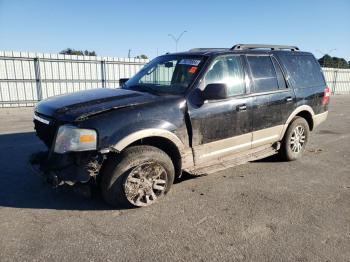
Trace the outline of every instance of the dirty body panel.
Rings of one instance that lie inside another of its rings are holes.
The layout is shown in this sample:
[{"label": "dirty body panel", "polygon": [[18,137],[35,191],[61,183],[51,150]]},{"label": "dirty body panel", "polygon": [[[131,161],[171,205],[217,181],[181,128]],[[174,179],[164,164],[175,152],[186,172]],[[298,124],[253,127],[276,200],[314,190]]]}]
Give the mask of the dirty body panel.
[{"label": "dirty body panel", "polygon": [[114,145],[123,138],[132,133],[148,129],[159,129],[168,131],[173,133],[181,140],[184,145],[189,145],[188,136],[184,117],[186,109],[185,98],[175,96],[171,97],[164,97],[160,96],[154,103],[135,106],[110,111],[100,115],[92,116],[78,124],[81,128],[93,126],[97,129],[99,134],[98,149],[113,148]]}]

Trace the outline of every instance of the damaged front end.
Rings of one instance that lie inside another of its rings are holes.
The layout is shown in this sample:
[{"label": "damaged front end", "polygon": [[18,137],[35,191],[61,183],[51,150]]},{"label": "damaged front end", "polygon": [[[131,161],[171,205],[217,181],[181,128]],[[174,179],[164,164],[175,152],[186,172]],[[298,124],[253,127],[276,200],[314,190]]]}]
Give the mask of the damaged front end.
[{"label": "damaged front end", "polygon": [[97,150],[97,132],[93,129],[85,129],[69,124],[62,124],[52,118],[39,114],[35,111],[34,120],[35,128],[37,135],[48,147],[47,151],[35,153],[31,156],[30,161],[31,166],[34,172],[42,176],[50,184],[55,187],[62,185],[74,185],[78,183],[87,183],[90,181],[95,181],[104,160],[106,157]]},{"label": "damaged front end", "polygon": [[104,160],[105,156],[99,153],[85,152],[78,152],[63,154],[59,154],[47,151],[46,151],[33,154],[30,159],[30,163],[32,168],[35,173],[43,177],[48,183],[54,187],[60,186],[66,184],[72,186],[78,183],[87,183],[92,181],[94,183]]}]

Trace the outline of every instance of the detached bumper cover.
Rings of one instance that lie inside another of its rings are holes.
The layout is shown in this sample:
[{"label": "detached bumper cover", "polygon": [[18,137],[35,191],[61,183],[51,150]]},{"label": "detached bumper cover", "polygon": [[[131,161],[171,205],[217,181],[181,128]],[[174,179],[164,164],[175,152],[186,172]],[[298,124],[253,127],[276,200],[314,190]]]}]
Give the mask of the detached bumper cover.
[{"label": "detached bumper cover", "polygon": [[30,165],[32,170],[35,174],[39,175],[45,179],[48,183],[54,187],[65,184],[72,185],[76,183],[84,183],[88,182],[91,178],[91,174],[84,166],[80,166],[76,164],[76,160],[74,155],[56,154],[49,154],[49,152],[38,152],[30,156]]}]

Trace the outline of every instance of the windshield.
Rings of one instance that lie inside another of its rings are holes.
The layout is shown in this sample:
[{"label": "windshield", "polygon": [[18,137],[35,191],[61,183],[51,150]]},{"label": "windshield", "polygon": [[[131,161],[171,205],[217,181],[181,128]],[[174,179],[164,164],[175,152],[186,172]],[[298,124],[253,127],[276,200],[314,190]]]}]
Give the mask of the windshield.
[{"label": "windshield", "polygon": [[202,56],[168,55],[156,58],[146,65],[144,67],[140,72],[126,82],[122,88],[155,93],[181,94],[188,88],[193,81],[203,63],[204,57]]}]

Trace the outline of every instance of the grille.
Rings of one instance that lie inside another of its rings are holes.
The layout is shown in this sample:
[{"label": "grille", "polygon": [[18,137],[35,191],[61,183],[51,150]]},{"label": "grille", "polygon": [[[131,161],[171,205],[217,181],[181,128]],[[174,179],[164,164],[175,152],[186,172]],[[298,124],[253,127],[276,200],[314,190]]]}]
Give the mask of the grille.
[{"label": "grille", "polygon": [[46,145],[49,148],[51,148],[54,137],[55,137],[56,127],[53,123],[51,123],[48,125],[40,122],[36,120],[34,120],[34,124],[37,135]]}]

